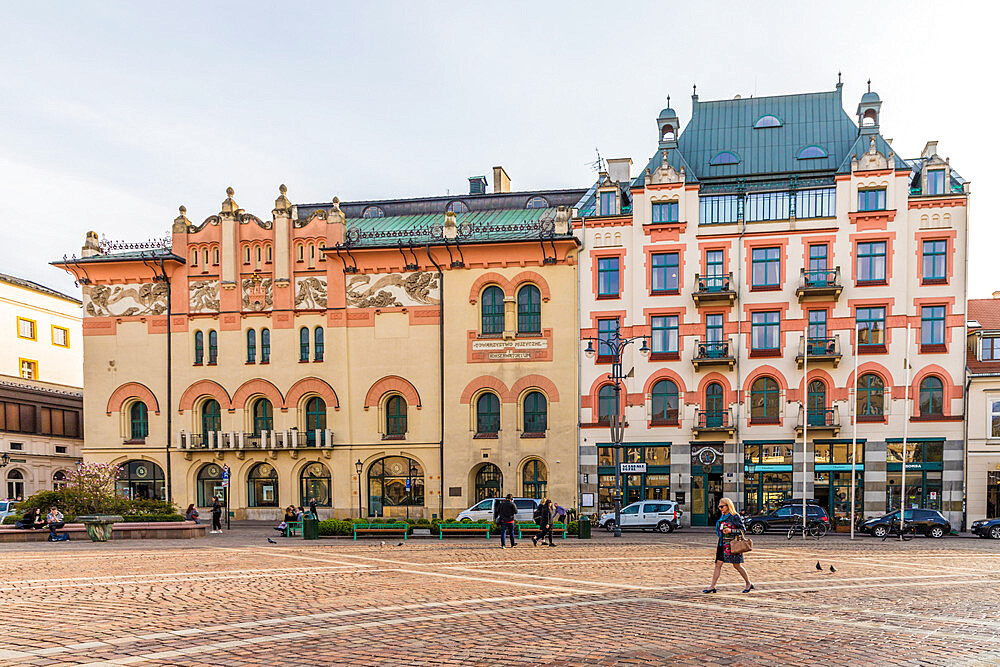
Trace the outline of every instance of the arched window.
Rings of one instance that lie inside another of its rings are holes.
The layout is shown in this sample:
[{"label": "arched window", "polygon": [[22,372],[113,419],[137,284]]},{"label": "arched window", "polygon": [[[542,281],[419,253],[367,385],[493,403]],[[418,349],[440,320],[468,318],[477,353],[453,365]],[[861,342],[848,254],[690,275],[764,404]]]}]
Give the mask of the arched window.
[{"label": "arched window", "polygon": [[807,396],[808,426],[824,426],[827,424],[826,401],[826,387],[824,381],[816,379],[810,382],[807,391]]},{"label": "arched window", "polygon": [[148,434],[148,417],[147,406],[141,401],[134,401],[129,408],[129,434],[128,436],[130,441],[144,441]]},{"label": "arched window", "polygon": [[225,497],[228,490],[223,484],[223,472],[221,466],[213,463],[210,463],[203,466],[199,471],[197,477],[197,505],[200,507],[211,507],[216,497],[221,504],[225,504]]},{"label": "arched window", "polygon": [[217,247],[213,249],[213,265],[218,265],[220,261],[220,254],[219,247],[218,249]]},{"label": "arched window", "polygon": [[386,402],[386,415],[385,434],[386,438],[400,438],[404,437],[407,430],[407,404],[404,398],[399,395],[392,395]]},{"label": "arched window", "polygon": [[542,434],[546,432],[547,428],[547,401],[545,396],[540,392],[536,391],[532,391],[525,396],[523,403],[523,430],[525,434]]},{"label": "arched window", "polygon": [[476,503],[491,498],[497,498],[501,497],[502,491],[502,472],[495,464],[485,463],[476,473],[474,486],[475,494],[474,502]]},{"label": "arched window", "polygon": [[617,392],[614,385],[609,384],[601,387],[598,393],[598,423],[610,423],[613,417],[616,417],[619,413],[619,400]]},{"label": "arched window", "polygon": [[505,324],[504,299],[503,291],[499,287],[494,285],[486,288],[482,293],[481,304],[482,333],[490,335],[503,333]]},{"label": "arched window", "polygon": [[204,267],[203,271],[207,271],[207,267],[209,263],[209,253],[208,248],[204,248],[202,252],[203,258],[203,263]]},{"label": "arched window", "polygon": [[543,197],[539,196],[536,196],[529,199],[526,204],[526,209],[535,209],[548,208],[549,205],[547,200]]},{"label": "arched window", "polygon": [[244,256],[243,261],[244,259],[244,264],[250,264],[250,249],[249,245],[245,245],[244,248],[244,252],[243,254]]},{"label": "arched window", "polygon": [[860,416],[882,416],[884,412],[884,383],[878,375],[870,373],[861,376],[858,380],[856,414]]},{"label": "arched window", "polygon": [[804,147],[800,150],[797,156],[797,159],[803,160],[805,159],[824,158],[828,156],[827,150],[819,146],[812,145]]},{"label": "arched window", "polygon": [[541,499],[545,497],[547,492],[547,470],[545,464],[541,461],[537,459],[532,459],[525,463],[522,471],[523,493],[524,497],[531,498]]},{"label": "arched window", "polygon": [[368,510],[370,516],[382,516],[384,507],[407,506],[422,506],[424,502],[424,474],[421,464],[411,458],[400,456],[390,456],[378,460],[371,465],[368,472],[368,489],[369,499]]},{"label": "arched window", "polygon": [[194,365],[202,365],[204,358],[204,336],[202,331],[198,330],[194,332]]},{"label": "arched window", "polygon": [[258,435],[264,432],[273,430],[273,409],[271,401],[266,398],[258,398],[253,404],[252,412],[253,428],[253,432]]},{"label": "arched window", "polygon": [[304,245],[300,243],[296,244],[297,254],[297,262],[304,262]]},{"label": "arched window", "polygon": [[764,115],[757,120],[754,124],[754,129],[758,129],[776,127],[782,127],[782,121],[777,117],[773,115]]},{"label": "arched window", "polygon": [[134,499],[146,499],[165,500],[165,492],[164,476],[162,468],[154,462],[139,460],[132,460],[125,463],[121,468],[121,472],[116,484],[117,493],[124,497]]},{"label": "arched window", "polygon": [[300,330],[300,362],[308,362],[309,360],[310,333],[308,327],[302,327]]},{"label": "arched window", "polygon": [[669,141],[675,139],[675,131],[673,126],[669,124],[664,124],[661,130],[661,141]]},{"label": "arched window", "polygon": [[197,266],[198,264],[198,259],[199,253],[197,248],[196,248],[192,250],[191,261],[191,265],[193,266]]},{"label": "arched window", "polygon": [[256,262],[258,266],[259,266],[262,260],[262,255],[261,248],[258,244],[255,248]]},{"label": "arched window", "polygon": [[305,465],[300,475],[300,506],[307,507],[314,500],[317,506],[330,507],[332,502],[331,485],[331,476],[328,468],[320,462],[315,462]]},{"label": "arched window", "polygon": [[254,329],[248,329],[246,334],[247,356],[247,363],[256,363],[256,333]]},{"label": "arched window", "polygon": [[7,499],[22,499],[24,495],[24,475],[20,470],[12,469],[7,474]]},{"label": "arched window", "polygon": [[739,157],[733,152],[729,151],[722,151],[715,155],[710,162],[711,166],[716,166],[738,164],[740,161]]},{"label": "arched window", "polygon": [[944,388],[942,380],[935,376],[928,376],[921,381],[919,391],[919,412],[921,416],[939,416],[943,415],[944,394]]},{"label": "arched window", "polygon": [[271,263],[272,261],[272,249],[270,244],[269,244],[267,245],[266,246],[266,263]]},{"label": "arched window", "polygon": [[760,377],[751,386],[751,404],[750,411],[751,423],[774,422],[779,419],[779,387],[777,381],[769,377]]},{"label": "arched window", "polygon": [[261,329],[260,342],[261,346],[260,353],[260,359],[261,363],[269,363],[270,353],[270,334],[269,329],[265,328]]},{"label": "arched window", "polygon": [[248,507],[278,507],[278,476],[274,467],[267,463],[259,463],[252,468],[248,476]]},{"label": "arched window", "polygon": [[216,399],[208,399],[202,404],[201,411],[201,425],[203,442],[207,444],[209,437],[209,433],[221,431],[221,412],[220,405]]},{"label": "arched window", "polygon": [[327,418],[325,401],[318,396],[314,396],[307,401],[306,406],[306,441],[308,446],[312,447],[317,446],[317,430],[321,431],[326,429],[326,420]]},{"label": "arched window", "polygon": [[368,206],[363,210],[362,214],[362,218],[380,218],[385,217],[385,213],[383,209],[378,206]]},{"label": "arched window", "polygon": [[53,490],[59,490],[64,488],[67,486],[66,473],[60,470],[61,471],[56,471],[53,475]]},{"label": "arched window", "polygon": [[679,397],[677,385],[673,381],[665,379],[654,383],[652,390],[652,424],[677,424],[679,420]]},{"label": "arched window", "polygon": [[477,399],[476,406],[476,436],[489,436],[496,437],[499,431],[500,425],[500,401],[496,394],[489,392],[485,392]]},{"label": "arched window", "polygon": [[716,382],[712,382],[706,387],[705,394],[705,427],[718,427],[723,426],[725,417],[725,411],[722,385]]},{"label": "arched window", "polygon": [[322,326],[317,326],[314,331],[314,361],[323,361],[324,355],[324,330]]},{"label": "arched window", "polygon": [[874,109],[869,109],[864,112],[862,120],[862,126],[874,126],[876,122],[877,114]]},{"label": "arched window", "polygon": [[208,362],[211,366],[217,363],[218,353],[218,345],[217,332],[214,330],[210,330],[208,336]]},{"label": "arched window", "polygon": [[446,212],[453,212],[456,214],[460,214],[465,213],[469,211],[469,206],[460,200],[456,200],[449,203],[446,208]]},{"label": "arched window", "polygon": [[539,289],[534,285],[529,284],[522,287],[517,293],[518,333],[523,334],[537,334],[541,332],[540,319],[540,307],[541,299]]}]

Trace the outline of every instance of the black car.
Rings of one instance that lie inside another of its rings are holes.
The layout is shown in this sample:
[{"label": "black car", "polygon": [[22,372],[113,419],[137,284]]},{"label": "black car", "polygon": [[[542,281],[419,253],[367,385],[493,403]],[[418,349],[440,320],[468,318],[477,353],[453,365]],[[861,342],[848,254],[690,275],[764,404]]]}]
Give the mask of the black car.
[{"label": "black car", "polygon": [[986,519],[973,522],[970,527],[971,532],[983,538],[991,538],[1000,540],[1000,518],[994,518],[992,519]]},{"label": "black car", "polygon": [[[939,511],[924,509],[907,509],[904,519],[907,527],[912,526],[916,533],[930,537],[939,538],[951,532],[951,524]],[[860,530],[876,537],[884,538],[887,534],[899,534],[899,512],[898,510],[879,517],[866,520],[861,523]]]},{"label": "black car", "polygon": [[[745,519],[745,524],[749,532],[758,535],[770,530],[787,531],[793,524],[802,522],[802,504],[800,500],[796,503],[790,502],[772,511]],[[807,516],[810,523],[817,521],[825,523],[828,529],[830,525],[830,520],[827,511],[819,505],[808,503],[807,508]]]}]

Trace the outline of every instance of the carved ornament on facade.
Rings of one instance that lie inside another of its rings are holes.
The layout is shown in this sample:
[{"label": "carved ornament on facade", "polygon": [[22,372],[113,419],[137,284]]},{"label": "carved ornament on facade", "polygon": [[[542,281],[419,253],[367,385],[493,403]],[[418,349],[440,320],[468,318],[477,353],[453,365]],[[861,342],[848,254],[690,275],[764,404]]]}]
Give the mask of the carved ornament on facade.
[{"label": "carved ornament on facade", "polygon": [[294,304],[296,309],[325,309],[327,306],[327,283],[325,277],[308,276],[295,278],[296,292]]},{"label": "carved ornament on facade", "polygon": [[218,312],[220,308],[219,287],[219,280],[200,280],[191,282],[189,286],[189,309],[191,313],[210,312]]},{"label": "carved ornament on facade", "polygon": [[375,274],[362,274],[351,276],[346,284],[346,299],[348,307],[360,308],[401,307],[440,304],[440,290],[436,273],[432,272],[414,272],[409,273]]},{"label": "carved ornament on facade", "polygon": [[164,314],[167,310],[167,285],[161,282],[132,285],[124,285],[109,286],[105,285],[83,286],[84,317],[134,316]]}]

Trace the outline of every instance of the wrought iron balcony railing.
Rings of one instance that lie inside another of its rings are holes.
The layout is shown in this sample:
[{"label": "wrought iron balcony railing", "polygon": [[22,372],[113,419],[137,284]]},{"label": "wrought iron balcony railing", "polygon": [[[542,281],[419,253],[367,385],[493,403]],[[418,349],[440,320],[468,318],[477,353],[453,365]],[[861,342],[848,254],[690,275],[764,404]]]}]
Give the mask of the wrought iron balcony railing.
[{"label": "wrought iron balcony railing", "polygon": [[308,431],[291,430],[254,432],[236,431],[210,431],[204,434],[188,433],[182,430],[178,435],[178,448],[182,450],[251,450],[255,449],[264,450],[316,448],[333,447],[333,432],[329,429],[316,429]]}]

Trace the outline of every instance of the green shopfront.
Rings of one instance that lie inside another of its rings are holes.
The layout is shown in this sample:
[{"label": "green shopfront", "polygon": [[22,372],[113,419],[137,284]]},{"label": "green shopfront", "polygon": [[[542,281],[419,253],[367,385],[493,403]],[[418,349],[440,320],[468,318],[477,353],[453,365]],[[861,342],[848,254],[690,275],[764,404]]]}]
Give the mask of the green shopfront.
[{"label": "green shopfront", "polygon": [[[632,467],[637,472],[623,472],[622,479],[623,491],[622,506],[641,500],[670,500],[670,443],[645,443],[641,445],[630,443],[623,443],[620,447],[620,460],[627,468]],[[614,511],[615,468],[614,445],[603,444],[598,447],[598,512]]]},{"label": "green shopfront", "polygon": [[942,481],[944,438],[929,439],[925,438],[918,440],[909,440],[906,444],[906,452],[904,456],[902,439],[886,439],[887,453],[886,507],[889,512],[899,509],[902,492],[904,458],[906,466],[905,477],[905,506],[911,508],[942,509]]},{"label": "green shopfront", "polygon": [[814,468],[814,499],[816,503],[825,508],[832,519],[835,530],[850,531],[850,493],[852,466],[856,452],[855,475],[855,507],[857,516],[863,516],[864,492],[864,457],[865,439],[858,439],[855,447],[850,439],[834,439],[826,440],[818,439],[813,442]]},{"label": "green shopfront", "polygon": [[780,503],[793,497],[793,471],[794,440],[777,440],[773,441],[744,441],[744,511],[750,514],[758,514],[776,508]]},{"label": "green shopfront", "polygon": [[690,493],[691,525],[696,526],[713,525],[721,514],[718,508],[718,502],[723,496],[723,456],[724,442],[692,442],[691,447],[691,480]]}]

